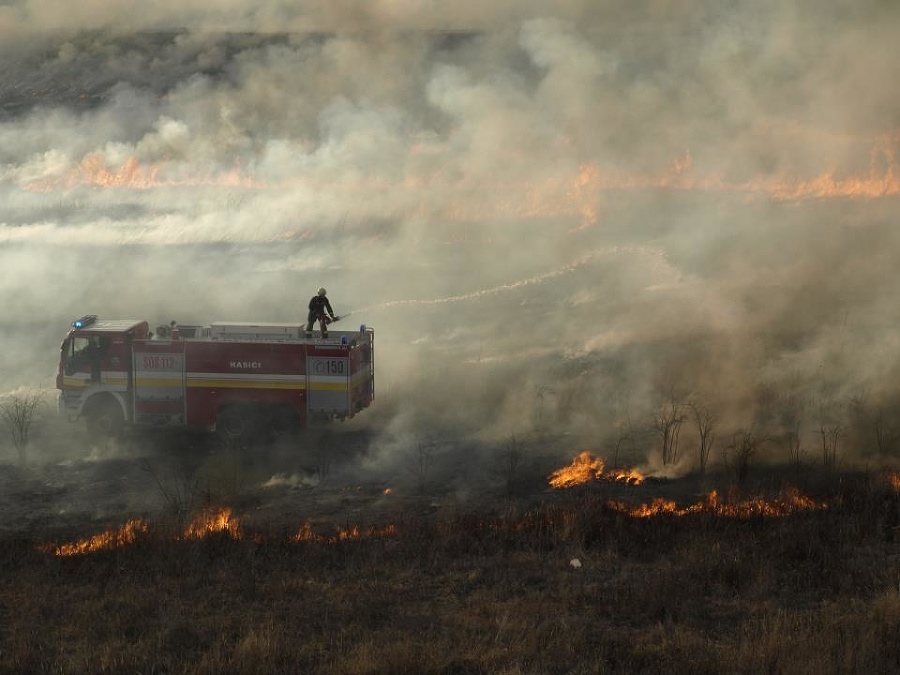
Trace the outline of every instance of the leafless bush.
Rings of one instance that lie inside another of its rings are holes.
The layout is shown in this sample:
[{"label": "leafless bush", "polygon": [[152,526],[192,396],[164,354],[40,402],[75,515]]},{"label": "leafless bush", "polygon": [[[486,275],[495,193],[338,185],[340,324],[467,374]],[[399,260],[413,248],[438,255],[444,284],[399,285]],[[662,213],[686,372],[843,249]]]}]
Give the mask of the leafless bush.
[{"label": "leafless bush", "polygon": [[896,426],[886,412],[884,408],[879,408],[873,412],[872,421],[872,427],[875,439],[876,446],[879,456],[885,457],[891,454],[900,435]]},{"label": "leafless bush", "polygon": [[420,495],[425,493],[430,470],[434,463],[438,445],[436,441],[421,438],[417,438],[415,447],[409,453],[409,462],[406,469],[414,476],[417,482]]},{"label": "leafless bush", "polygon": [[16,450],[20,462],[24,462],[33,424],[36,419],[39,408],[45,403],[43,390],[24,390],[7,395],[0,405],[0,415]]},{"label": "leafless bush", "polygon": [[699,466],[701,473],[705,472],[712,447],[715,440],[715,429],[717,418],[706,405],[693,402],[689,404],[695,424],[696,422],[699,440]]},{"label": "leafless bush", "polygon": [[673,398],[659,408],[652,422],[653,429],[658,433],[661,444],[663,465],[675,464],[677,460],[678,442],[681,427],[686,418],[683,412],[683,405],[679,403]]},{"label": "leafless bush", "polygon": [[801,448],[799,428],[799,424],[785,432],[783,437],[788,450],[788,454],[789,462],[793,467],[798,468],[802,465],[804,452]]},{"label": "leafless bush", "polygon": [[188,472],[181,472],[173,476],[168,480],[163,480],[156,469],[148,462],[143,462],[142,467],[153,479],[166,505],[167,512],[180,525],[185,523],[188,517],[194,510],[199,502],[201,494],[198,478]]},{"label": "leafless bush", "polygon": [[556,395],[556,389],[547,385],[541,384],[535,386],[534,391],[537,403],[536,420],[536,428],[542,432],[545,430],[545,421],[544,417],[545,407],[545,399],[549,396]]},{"label": "leafless bush", "polygon": [[836,460],[838,444],[842,432],[842,428],[838,425],[827,425],[823,424],[820,428],[820,432],[823,446],[823,464],[825,468],[832,469],[836,467]]},{"label": "leafless bush", "polygon": [[747,477],[752,460],[758,449],[766,439],[750,431],[741,430],[734,433],[731,441],[723,451],[725,462],[734,468],[738,482],[743,483]]},{"label": "leafless bush", "polygon": [[506,491],[507,498],[512,498],[515,494],[520,479],[520,475],[524,458],[524,454],[521,443],[512,433],[501,450],[500,458],[501,464],[501,469]]}]

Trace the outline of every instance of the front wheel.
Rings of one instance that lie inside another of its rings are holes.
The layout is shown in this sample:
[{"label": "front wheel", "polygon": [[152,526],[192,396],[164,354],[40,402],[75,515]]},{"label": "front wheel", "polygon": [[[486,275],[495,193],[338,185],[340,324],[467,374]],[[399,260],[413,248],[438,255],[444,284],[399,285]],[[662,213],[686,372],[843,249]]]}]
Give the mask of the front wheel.
[{"label": "front wheel", "polygon": [[123,431],[125,419],[121,407],[114,399],[106,399],[91,407],[86,415],[88,431],[93,437],[107,438],[120,436]]}]

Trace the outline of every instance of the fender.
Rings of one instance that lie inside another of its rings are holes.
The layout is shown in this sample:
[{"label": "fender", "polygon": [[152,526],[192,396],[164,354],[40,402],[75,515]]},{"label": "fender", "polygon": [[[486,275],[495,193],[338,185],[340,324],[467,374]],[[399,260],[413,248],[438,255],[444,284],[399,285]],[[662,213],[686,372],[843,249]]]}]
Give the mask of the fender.
[{"label": "fender", "polygon": [[101,397],[105,398],[110,397],[115,400],[121,410],[123,415],[123,419],[127,421],[131,420],[131,416],[128,409],[127,402],[120,392],[106,390],[99,388],[86,394],[83,398],[77,413],[77,417],[83,417],[85,409],[90,409],[90,406]]}]

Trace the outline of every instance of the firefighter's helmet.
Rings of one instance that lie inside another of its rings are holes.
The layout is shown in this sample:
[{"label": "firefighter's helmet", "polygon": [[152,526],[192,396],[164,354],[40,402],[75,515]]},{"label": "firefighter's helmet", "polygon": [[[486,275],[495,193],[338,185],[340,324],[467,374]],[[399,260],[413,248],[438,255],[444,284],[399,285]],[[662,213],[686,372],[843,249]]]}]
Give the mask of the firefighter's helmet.
[{"label": "firefighter's helmet", "polygon": [[320,287],[318,290],[318,296],[322,296],[324,297],[327,293],[326,289],[324,287]]}]

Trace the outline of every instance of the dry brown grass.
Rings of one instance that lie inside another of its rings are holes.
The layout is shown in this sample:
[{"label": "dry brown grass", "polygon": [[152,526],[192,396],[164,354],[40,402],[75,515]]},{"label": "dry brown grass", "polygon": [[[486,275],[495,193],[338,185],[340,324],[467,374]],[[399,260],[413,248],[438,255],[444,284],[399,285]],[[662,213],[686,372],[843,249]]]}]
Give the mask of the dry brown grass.
[{"label": "dry brown grass", "polygon": [[900,496],[895,488],[874,480],[841,482],[827,495],[829,509],[799,512],[785,517],[737,517],[708,513],[631,518],[590,489],[558,494],[535,506],[503,509],[494,514],[461,512],[400,518],[393,534],[327,542],[328,536],[297,541],[295,528],[212,532],[201,538],[180,537],[153,523],[132,542],[92,554],[57,557],[32,535],[7,538],[0,552],[0,673],[504,673],[900,673]]}]

